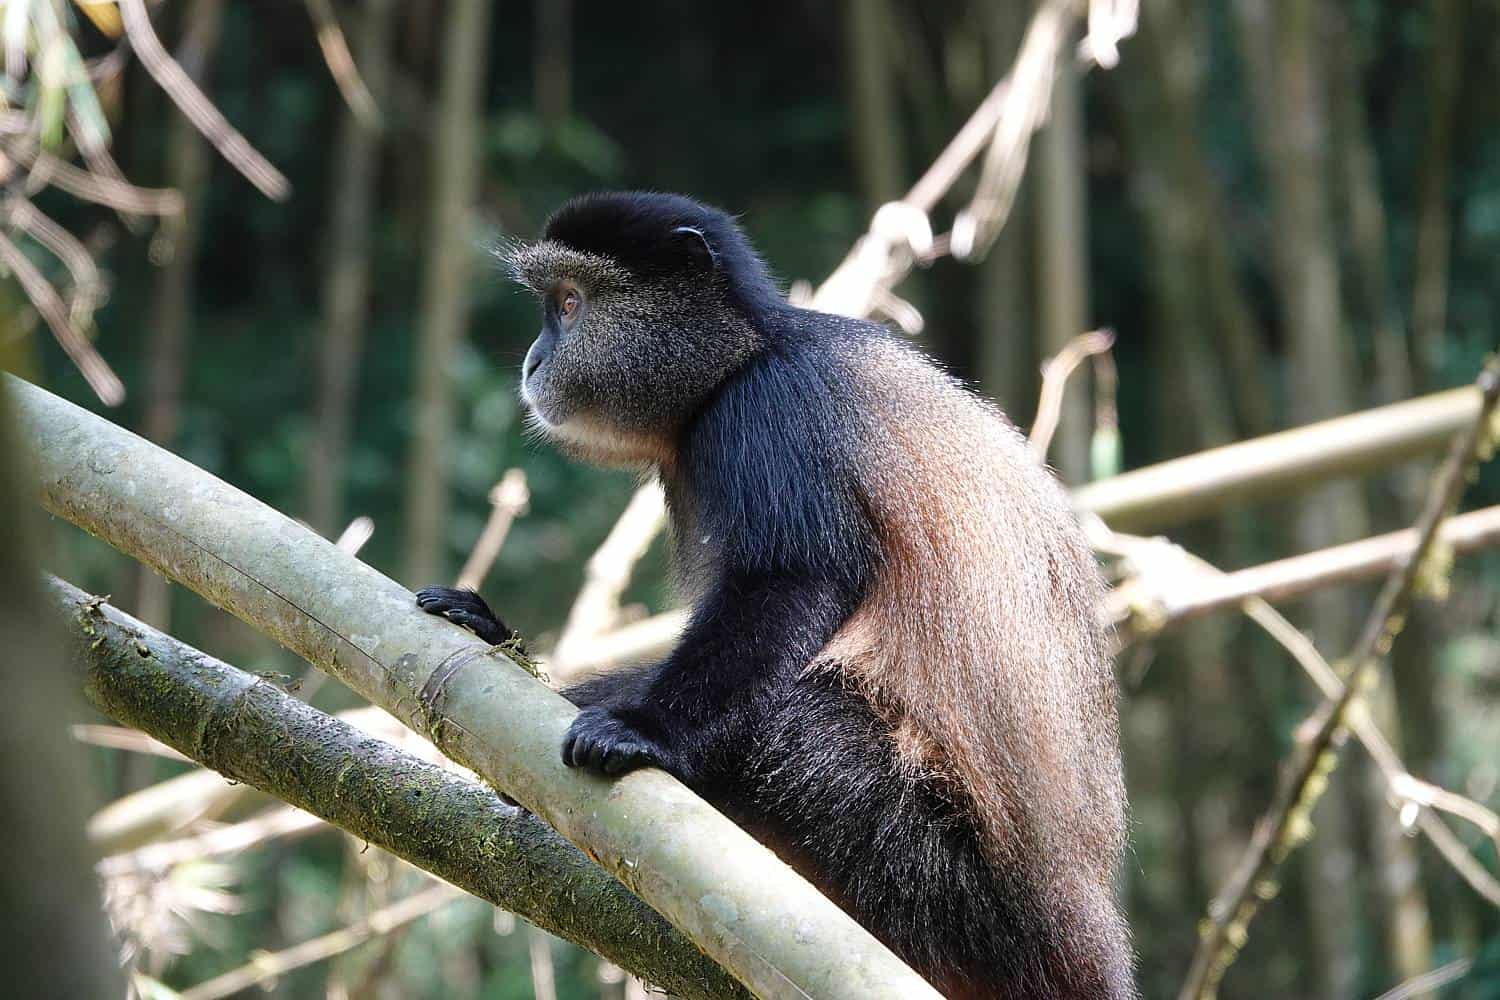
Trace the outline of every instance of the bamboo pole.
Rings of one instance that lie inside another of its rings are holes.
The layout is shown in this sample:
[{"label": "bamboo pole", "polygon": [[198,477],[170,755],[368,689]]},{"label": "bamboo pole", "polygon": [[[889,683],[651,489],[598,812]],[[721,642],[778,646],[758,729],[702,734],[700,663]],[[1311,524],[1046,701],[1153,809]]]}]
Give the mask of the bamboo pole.
[{"label": "bamboo pole", "polygon": [[1467,386],[1332,419],[1187,456],[1088,484],[1073,492],[1076,509],[1096,514],[1114,529],[1139,532],[1212,514],[1232,505],[1263,496],[1306,489],[1324,480],[1357,476],[1444,448],[1456,434],[1473,421],[1481,406],[1479,390]]},{"label": "bamboo pole", "polygon": [[33,442],[42,505],[164,573],[262,631],[385,709],[547,821],[671,921],[760,997],[935,998],[936,992],[868,933],[759,844],[665,773],[650,768],[612,781],[573,772],[563,765],[558,748],[576,710],[501,650],[417,609],[409,591],[263,504],[113,424],[21,380],[7,375],[22,439]]}]

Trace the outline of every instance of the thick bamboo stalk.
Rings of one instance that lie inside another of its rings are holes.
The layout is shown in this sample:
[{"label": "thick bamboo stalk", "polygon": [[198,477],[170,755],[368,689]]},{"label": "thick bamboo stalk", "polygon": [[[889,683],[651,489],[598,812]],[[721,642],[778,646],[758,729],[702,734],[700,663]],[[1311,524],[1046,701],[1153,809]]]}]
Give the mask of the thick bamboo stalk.
[{"label": "thick bamboo stalk", "polygon": [[23,439],[34,443],[41,501],[48,509],[147,563],[269,635],[429,737],[441,749],[528,807],[625,883],[757,994],[769,998],[933,998],[937,993],[862,928],[746,834],[663,772],[646,769],[612,781],[579,774],[562,765],[559,748],[575,709],[504,654],[452,625],[418,611],[410,592],[277,512],[123,429],[25,382],[6,375]]},{"label": "thick bamboo stalk", "polygon": [[1097,514],[1114,529],[1137,532],[1208,515],[1248,499],[1303,489],[1329,479],[1356,476],[1441,449],[1476,417],[1480,401],[1478,389],[1466,387],[1421,397],[1202,452],[1089,484],[1073,492],[1078,510]]},{"label": "thick bamboo stalk", "polygon": [[744,991],[685,937],[535,817],[501,801],[489,788],[418,758],[301,702],[267,681],[203,654],[54,578],[46,591],[52,605],[65,623],[89,701],[112,718],[145,731],[227,777],[253,786],[303,809],[475,895],[607,957],[677,995],[708,998],[745,996]]}]

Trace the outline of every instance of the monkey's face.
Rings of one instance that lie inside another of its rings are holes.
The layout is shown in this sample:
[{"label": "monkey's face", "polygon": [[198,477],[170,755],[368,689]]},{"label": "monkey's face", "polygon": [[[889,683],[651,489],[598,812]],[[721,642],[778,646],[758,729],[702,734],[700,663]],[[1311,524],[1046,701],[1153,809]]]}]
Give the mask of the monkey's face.
[{"label": "monkey's face", "polygon": [[538,429],[584,457],[606,462],[671,462],[681,428],[711,392],[755,351],[756,334],[716,291],[711,272],[696,282],[692,273],[637,276],[610,259],[544,241],[510,254],[516,276],[536,294],[542,307],[542,330],[528,351],[522,370],[521,394]]}]

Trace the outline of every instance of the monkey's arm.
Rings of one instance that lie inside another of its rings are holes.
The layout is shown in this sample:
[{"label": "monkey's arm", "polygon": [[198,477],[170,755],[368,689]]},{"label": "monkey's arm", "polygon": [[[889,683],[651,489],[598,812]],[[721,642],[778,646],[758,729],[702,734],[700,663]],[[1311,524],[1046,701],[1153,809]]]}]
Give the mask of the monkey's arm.
[{"label": "monkey's arm", "polygon": [[878,544],[849,476],[858,442],[841,397],[828,389],[833,372],[820,373],[808,359],[783,352],[764,356],[728,381],[690,429],[678,458],[677,489],[690,513],[693,536],[709,542],[717,577],[696,605],[682,640],[665,661],[605,692],[584,689],[579,700],[597,701],[579,715],[564,743],[566,763],[612,774],[656,763],[691,785],[706,766],[744,748],[733,736],[753,731],[764,707],[795,681],[857,605],[869,582]]},{"label": "monkey's arm", "polygon": [[717,752],[732,751],[731,737],[754,718],[758,704],[794,682],[853,609],[845,589],[834,581],[801,575],[737,575],[722,582],[701,599],[679,644],[666,659],[650,669],[597,678],[569,691],[568,696],[584,706],[563,743],[563,758],[566,764],[612,775],[645,766],[660,766],[691,785]]}]

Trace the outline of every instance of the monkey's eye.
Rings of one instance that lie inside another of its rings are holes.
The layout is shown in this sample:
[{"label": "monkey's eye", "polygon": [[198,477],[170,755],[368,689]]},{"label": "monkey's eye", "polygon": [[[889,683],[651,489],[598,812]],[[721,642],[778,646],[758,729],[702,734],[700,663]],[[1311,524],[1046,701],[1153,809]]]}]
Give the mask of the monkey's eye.
[{"label": "monkey's eye", "polygon": [[558,305],[559,314],[564,321],[569,321],[575,316],[581,304],[581,298],[577,291],[569,289],[563,292]]}]

